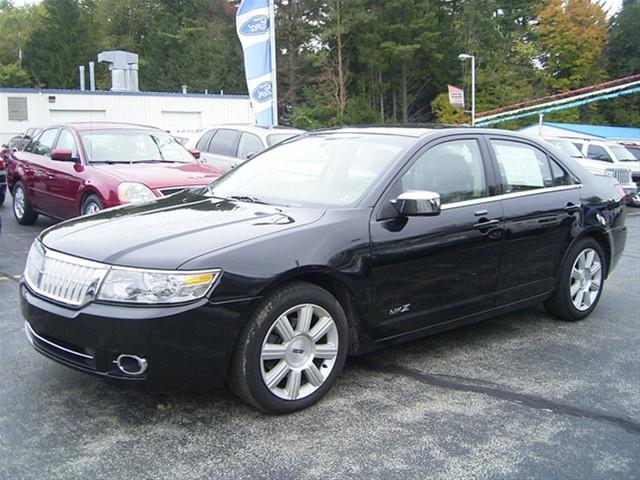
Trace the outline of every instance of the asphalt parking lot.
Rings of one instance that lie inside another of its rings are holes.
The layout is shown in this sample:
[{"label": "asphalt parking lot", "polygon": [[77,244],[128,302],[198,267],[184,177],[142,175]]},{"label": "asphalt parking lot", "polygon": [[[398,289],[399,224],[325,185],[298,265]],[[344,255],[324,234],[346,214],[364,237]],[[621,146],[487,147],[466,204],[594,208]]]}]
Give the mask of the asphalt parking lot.
[{"label": "asphalt parking lot", "polygon": [[349,360],[341,378],[327,397],[314,407],[288,416],[268,416],[246,406],[226,391],[199,394],[175,391],[150,392],[112,383],[61,367],[33,351],[25,338],[18,303],[17,284],[32,238],[52,221],[41,218],[34,227],[20,227],[13,218],[9,204],[1,207],[0,268],[0,451],[0,479],[133,478],[334,479],[357,478],[412,479],[638,479],[640,472],[640,211],[629,211],[627,248],[620,264],[607,283],[599,307],[588,320],[574,324],[556,321],[538,307]]}]

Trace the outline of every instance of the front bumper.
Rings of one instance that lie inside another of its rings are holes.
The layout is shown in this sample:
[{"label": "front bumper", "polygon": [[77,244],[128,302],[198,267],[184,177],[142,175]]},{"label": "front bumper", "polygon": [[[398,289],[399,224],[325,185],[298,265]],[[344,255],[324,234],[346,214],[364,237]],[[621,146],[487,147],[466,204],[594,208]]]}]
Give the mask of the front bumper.
[{"label": "front bumper", "polygon": [[[20,287],[22,313],[26,321],[25,328],[29,341],[38,352],[62,364],[84,372],[117,379],[145,381],[154,385],[167,385],[190,388],[216,388],[224,385],[230,358],[238,336],[243,327],[243,321],[250,299],[217,305],[205,300],[185,306],[159,307],[119,306],[93,303],[77,310],[55,304],[34,294],[21,282]],[[127,375],[116,366],[116,359],[123,354],[144,358],[149,366],[141,375]]]}]

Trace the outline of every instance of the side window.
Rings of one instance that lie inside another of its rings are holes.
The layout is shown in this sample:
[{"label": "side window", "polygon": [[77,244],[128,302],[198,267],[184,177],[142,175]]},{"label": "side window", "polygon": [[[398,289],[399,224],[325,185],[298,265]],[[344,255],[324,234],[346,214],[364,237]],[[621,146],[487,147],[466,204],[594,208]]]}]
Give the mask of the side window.
[{"label": "side window", "polygon": [[58,139],[56,146],[57,149],[71,150],[73,158],[78,158],[78,150],[77,146],[76,141],[72,133],[68,129],[63,129]]},{"label": "side window", "polygon": [[451,141],[436,145],[425,152],[419,157],[401,179],[402,191],[421,190],[431,191],[441,194],[442,203],[453,203],[487,196],[487,190],[481,153],[477,141],[473,139]]},{"label": "side window", "polygon": [[597,160],[612,162],[612,160],[610,156],[604,148],[600,146],[596,145],[589,145],[587,152],[587,158]]},{"label": "side window", "polygon": [[44,131],[33,145],[30,151],[35,154],[42,155],[49,155],[51,151],[58,132],[57,128],[45,130]]},{"label": "side window", "polygon": [[211,139],[214,134],[215,134],[216,130],[211,130],[204,133],[197,143],[195,148],[200,151],[207,151],[208,146]]},{"label": "side window", "polygon": [[582,151],[583,145],[583,143],[579,142],[573,142],[573,143],[576,147],[577,148],[581,151]]},{"label": "side window", "polygon": [[557,164],[554,160],[550,159],[549,163],[551,167],[552,178],[552,182],[553,186],[561,186],[568,185],[572,184],[571,177],[561,166]]},{"label": "side window", "polygon": [[546,154],[536,148],[523,143],[503,140],[490,140],[498,164],[505,193],[509,193],[553,186],[553,179],[550,166]]},{"label": "side window", "polygon": [[237,157],[242,159],[246,159],[249,154],[255,154],[261,152],[264,148],[263,144],[259,137],[251,133],[243,132],[241,135],[240,140],[238,146],[238,150]]},{"label": "side window", "polygon": [[239,135],[239,132],[235,130],[225,129],[220,129],[215,134],[209,146],[209,151],[210,153],[234,157],[236,152],[236,147]]}]

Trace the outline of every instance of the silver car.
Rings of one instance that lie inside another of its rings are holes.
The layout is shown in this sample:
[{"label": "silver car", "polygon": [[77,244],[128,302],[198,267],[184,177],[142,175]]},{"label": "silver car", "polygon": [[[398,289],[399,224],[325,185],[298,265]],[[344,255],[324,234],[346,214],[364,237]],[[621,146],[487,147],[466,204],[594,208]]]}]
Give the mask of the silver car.
[{"label": "silver car", "polygon": [[303,133],[303,130],[283,127],[263,127],[252,125],[220,125],[206,131],[189,146],[201,151],[201,161],[226,172],[258,153],[276,144]]}]

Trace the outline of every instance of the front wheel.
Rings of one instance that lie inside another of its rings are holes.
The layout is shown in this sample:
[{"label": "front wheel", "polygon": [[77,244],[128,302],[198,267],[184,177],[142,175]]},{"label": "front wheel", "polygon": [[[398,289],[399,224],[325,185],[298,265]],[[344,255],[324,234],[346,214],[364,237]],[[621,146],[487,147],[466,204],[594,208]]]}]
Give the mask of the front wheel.
[{"label": "front wheel", "polygon": [[104,208],[104,206],[102,202],[98,196],[93,194],[87,196],[87,198],[83,201],[81,215],[87,215],[91,214],[96,213]]},{"label": "front wheel", "polygon": [[288,285],[268,295],[256,309],[240,340],[234,355],[229,380],[230,388],[244,401],[262,410],[272,413],[288,413],[308,407],[323,397],[335,382],[344,365],[348,350],[348,327],[346,317],[340,304],[329,292],[315,285],[301,282]]},{"label": "front wheel", "polygon": [[553,295],[545,303],[546,309],[558,318],[569,321],[576,321],[587,317],[595,308],[600,298],[603,289],[606,266],[602,249],[597,241],[592,238],[588,237],[580,240],[572,246],[562,266],[558,283]]}]

